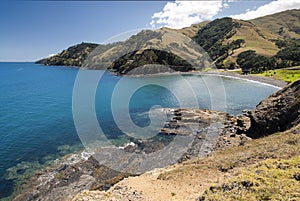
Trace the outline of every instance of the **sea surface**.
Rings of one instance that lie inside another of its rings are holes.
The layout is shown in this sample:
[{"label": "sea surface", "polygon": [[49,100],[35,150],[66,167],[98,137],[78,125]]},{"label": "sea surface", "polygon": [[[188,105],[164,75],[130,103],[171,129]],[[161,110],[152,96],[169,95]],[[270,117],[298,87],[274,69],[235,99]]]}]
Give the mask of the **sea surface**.
[{"label": "sea surface", "polygon": [[[225,111],[235,115],[241,114],[244,109],[253,109],[259,102],[278,90],[278,88],[260,83],[208,75],[166,75],[142,77],[117,77],[102,71],[90,71],[82,72],[75,68],[52,66],[43,66],[32,63],[10,63],[1,62],[0,67],[0,177],[0,198],[8,197],[13,192],[16,185],[28,178],[33,172],[44,167],[56,159],[65,155],[82,149],[81,141],[77,133],[73,118],[72,101],[75,83],[88,88],[94,84],[88,76],[92,73],[102,76],[95,91],[95,112],[98,122],[107,137],[120,145],[127,142],[123,132],[118,128],[112,113],[112,101],[116,111],[129,111],[133,122],[142,127],[150,124],[147,112],[151,107],[156,106],[176,108],[181,107],[198,107],[204,109],[213,109]],[[129,103],[121,97],[133,90]],[[86,78],[78,82],[78,75],[87,74]],[[81,98],[85,99],[84,94]]]}]

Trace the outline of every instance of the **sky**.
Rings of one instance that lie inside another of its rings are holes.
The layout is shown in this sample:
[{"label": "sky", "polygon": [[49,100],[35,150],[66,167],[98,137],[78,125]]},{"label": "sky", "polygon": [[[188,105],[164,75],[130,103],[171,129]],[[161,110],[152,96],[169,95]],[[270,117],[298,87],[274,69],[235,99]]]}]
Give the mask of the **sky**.
[{"label": "sky", "polygon": [[164,26],[172,28],[179,28],[186,27],[204,20],[211,20],[227,16],[246,20],[290,9],[300,8],[300,0],[257,0],[253,1],[245,0],[185,1],[93,1],[86,2],[80,1],[11,1],[1,0],[0,5],[0,61],[34,61],[59,52],[68,47],[83,42],[103,43],[116,41],[144,29],[152,29]]}]

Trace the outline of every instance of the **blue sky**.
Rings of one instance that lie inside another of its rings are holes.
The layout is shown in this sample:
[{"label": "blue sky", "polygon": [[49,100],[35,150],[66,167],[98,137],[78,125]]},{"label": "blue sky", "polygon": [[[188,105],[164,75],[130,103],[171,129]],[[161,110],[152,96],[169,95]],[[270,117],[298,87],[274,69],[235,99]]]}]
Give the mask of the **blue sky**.
[{"label": "blue sky", "polygon": [[[183,27],[204,20],[209,20],[225,16],[233,16],[246,19],[260,16],[260,15],[291,8],[300,8],[300,0],[285,1],[281,0],[273,1],[248,1],[224,0],[207,2],[203,1],[185,2],[181,1],[171,2],[164,1],[140,2],[136,1],[132,2],[120,1],[122,2],[96,1],[91,2],[51,1],[1,1],[0,4],[0,61],[34,61],[58,52],[72,45],[83,42],[91,42],[102,43],[112,36],[131,30],[150,28],[157,28],[161,26],[167,26],[175,28]],[[293,2],[287,6],[286,2]],[[285,7],[281,6],[280,1]],[[266,8],[260,9],[265,6]]]}]

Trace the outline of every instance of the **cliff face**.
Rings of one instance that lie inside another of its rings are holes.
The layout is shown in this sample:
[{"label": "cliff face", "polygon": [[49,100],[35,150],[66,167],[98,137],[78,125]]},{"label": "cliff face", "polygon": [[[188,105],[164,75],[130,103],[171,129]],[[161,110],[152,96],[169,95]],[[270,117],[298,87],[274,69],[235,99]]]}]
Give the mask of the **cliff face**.
[{"label": "cliff face", "polygon": [[251,128],[247,131],[247,135],[252,138],[257,138],[272,134],[278,132],[284,131],[300,123],[300,80],[292,83],[263,101],[257,106],[255,110],[248,112],[247,116],[251,119]]}]

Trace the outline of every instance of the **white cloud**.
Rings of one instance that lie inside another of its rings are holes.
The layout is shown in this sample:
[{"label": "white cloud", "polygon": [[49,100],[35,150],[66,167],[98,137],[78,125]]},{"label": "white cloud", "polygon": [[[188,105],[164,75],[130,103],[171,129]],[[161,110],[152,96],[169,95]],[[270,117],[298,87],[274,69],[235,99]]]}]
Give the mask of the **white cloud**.
[{"label": "white cloud", "polygon": [[290,9],[293,9],[300,8],[300,0],[276,0],[262,6],[261,6],[255,10],[247,10],[246,13],[241,14],[237,15],[229,16],[233,18],[247,20],[256,18],[272,14]]},{"label": "white cloud", "polygon": [[175,0],[175,2],[168,2],[164,7],[162,11],[153,14],[152,19],[151,25],[154,27],[159,26],[166,26],[172,28],[181,28],[189,26],[192,24],[198,23],[205,20],[210,20],[220,12],[224,8],[228,8],[229,6],[227,2],[231,2],[234,0],[228,0],[206,1],[181,1]]}]

